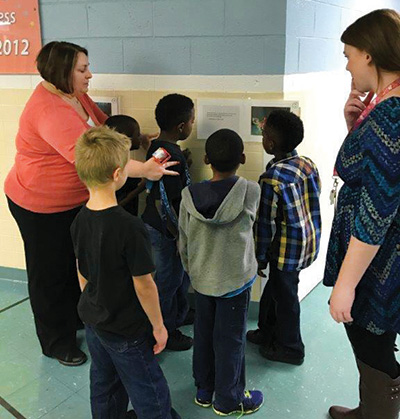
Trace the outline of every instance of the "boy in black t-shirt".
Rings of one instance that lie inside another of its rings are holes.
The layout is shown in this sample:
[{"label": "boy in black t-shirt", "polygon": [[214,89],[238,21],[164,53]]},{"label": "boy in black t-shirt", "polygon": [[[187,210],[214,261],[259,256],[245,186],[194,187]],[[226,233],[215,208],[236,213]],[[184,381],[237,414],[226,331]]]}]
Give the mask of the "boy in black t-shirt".
[{"label": "boy in black t-shirt", "polygon": [[146,157],[150,158],[159,147],[163,147],[171,156],[171,160],[181,162],[173,168],[180,176],[167,176],[156,182],[151,182],[145,210],[142,216],[150,235],[156,267],[155,279],[160,297],[160,303],[165,325],[168,331],[169,336],[166,348],[171,350],[180,351],[190,349],[194,343],[191,338],[182,334],[177,328],[183,325],[188,312],[187,293],[190,282],[188,277],[183,268],[177,249],[178,216],[182,190],[191,183],[185,156],[176,142],[185,140],[191,133],[194,120],[194,105],[191,99],[179,94],[170,94],[160,100],[155,111],[156,120],[161,130],[159,137],[152,141]]},{"label": "boy in black t-shirt", "polygon": [[92,360],[90,374],[90,394],[92,414],[94,418],[123,418],[136,416],[126,416],[129,398],[138,418],[180,418],[172,408],[168,385],[154,356],[164,349],[167,339],[167,332],[164,326],[158,299],[158,292],[151,274],[154,270],[148,233],[142,221],[127,212],[117,204],[115,193],[126,181],[130,147],[131,143],[127,137],[105,127],[97,127],[89,130],[78,140],[75,151],[77,173],[90,191],[90,199],[78,214],[71,227],[71,231],[77,262],[79,280],[82,292],[78,306],[79,315],[85,324],[87,341]]},{"label": "boy in black t-shirt", "polygon": [[[145,190],[145,180],[140,178],[133,178],[129,177],[126,182],[116,193],[118,203],[126,210],[133,215],[138,216],[139,195]],[[141,136],[140,127],[137,121],[133,118],[127,115],[113,115],[106,120],[105,124],[107,127],[115,129],[116,131],[125,135],[131,140],[131,145],[130,150],[138,150],[141,145]]]}]

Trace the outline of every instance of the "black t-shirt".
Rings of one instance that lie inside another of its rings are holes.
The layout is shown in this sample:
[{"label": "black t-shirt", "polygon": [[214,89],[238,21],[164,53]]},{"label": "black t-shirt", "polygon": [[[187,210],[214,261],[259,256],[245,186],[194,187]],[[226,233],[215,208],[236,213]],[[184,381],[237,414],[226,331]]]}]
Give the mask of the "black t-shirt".
[{"label": "black t-shirt", "polygon": [[[159,140],[153,140],[147,154],[147,158],[148,160],[159,147],[162,147],[168,151],[171,156],[170,161],[178,161],[181,163],[170,168],[172,170],[178,172],[180,176],[162,176],[168,199],[178,216],[181,199],[181,192],[187,185],[187,180],[186,171],[187,166],[185,158],[180,148],[177,144]],[[162,232],[164,231],[161,220],[156,205],[156,201],[160,201],[159,182],[153,182],[151,190],[147,197],[145,210],[142,216],[143,221],[158,230]]]},{"label": "black t-shirt", "polygon": [[104,210],[96,211],[91,210],[84,206],[78,214],[71,227],[72,238],[80,272],[88,282],[80,298],[78,305],[78,312],[83,322],[105,331],[129,337],[135,337],[151,330],[151,325],[137,297],[134,287],[132,277],[144,275],[153,272],[155,268],[152,257],[151,245],[146,227],[140,219],[133,216],[118,205]]}]

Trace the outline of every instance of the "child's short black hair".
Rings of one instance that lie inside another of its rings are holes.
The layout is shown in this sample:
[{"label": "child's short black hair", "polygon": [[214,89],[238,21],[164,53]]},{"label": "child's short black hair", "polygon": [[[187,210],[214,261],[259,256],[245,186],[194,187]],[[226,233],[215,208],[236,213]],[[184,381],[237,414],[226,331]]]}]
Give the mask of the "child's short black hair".
[{"label": "child's short black hair", "polygon": [[220,129],[212,134],[207,140],[205,147],[206,154],[211,165],[219,172],[229,172],[237,168],[240,164],[244,149],[243,142],[241,138],[236,132],[229,129]]},{"label": "child's short black hair", "polygon": [[180,94],[170,94],[163,97],[158,103],[155,110],[155,114],[156,120],[161,130],[166,131],[170,131],[182,122],[186,123],[190,120],[194,106],[193,102],[190,98]]},{"label": "child's short black hair", "polygon": [[116,131],[125,135],[129,138],[133,137],[135,129],[137,129],[139,126],[138,122],[133,118],[129,116],[125,115],[115,115],[110,117],[105,121],[105,125],[110,128],[114,128]]},{"label": "child's short black hair", "polygon": [[293,113],[285,110],[273,110],[266,119],[266,127],[271,128],[275,132],[278,137],[283,152],[291,152],[303,141],[304,131],[303,123],[299,117]]}]

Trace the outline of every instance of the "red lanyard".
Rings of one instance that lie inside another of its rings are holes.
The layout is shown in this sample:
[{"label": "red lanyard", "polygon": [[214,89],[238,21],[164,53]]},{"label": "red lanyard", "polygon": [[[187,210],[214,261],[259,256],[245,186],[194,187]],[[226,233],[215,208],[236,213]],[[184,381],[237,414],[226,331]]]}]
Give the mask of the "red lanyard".
[{"label": "red lanyard", "polygon": [[[362,112],[359,116],[352,128],[351,131],[355,130],[363,121],[369,114],[374,108],[377,104],[379,104],[382,100],[390,91],[399,86],[400,86],[400,78],[398,78],[390,84],[378,95],[374,98]],[[338,176],[336,169],[335,167],[334,169],[333,176]]]},{"label": "red lanyard", "polygon": [[379,104],[382,100],[390,91],[399,86],[400,86],[400,78],[398,78],[398,79],[394,81],[385,88],[380,94],[376,96],[362,112],[356,121],[353,127],[352,126],[352,130],[355,130],[369,114],[377,104]]}]

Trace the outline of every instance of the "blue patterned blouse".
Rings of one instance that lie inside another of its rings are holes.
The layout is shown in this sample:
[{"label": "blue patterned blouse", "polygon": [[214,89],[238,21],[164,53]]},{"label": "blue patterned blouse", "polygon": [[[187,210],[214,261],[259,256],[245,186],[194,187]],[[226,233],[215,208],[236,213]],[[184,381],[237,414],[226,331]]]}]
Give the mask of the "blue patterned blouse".
[{"label": "blue patterned blouse", "polygon": [[339,193],[338,204],[332,227],[323,282],[328,286],[334,286],[352,235],[364,243],[381,246],[356,289],[356,296],[352,309],[353,322],[376,334],[382,334],[386,331],[400,332],[400,157],[400,98],[392,97],[379,103],[358,128],[347,136],[339,152],[336,163],[338,173],[344,184]]}]

